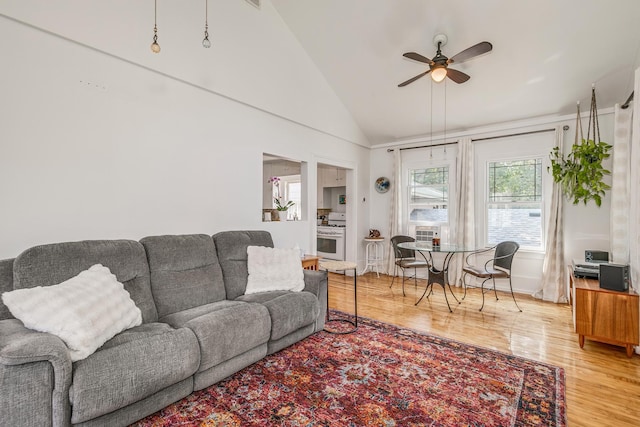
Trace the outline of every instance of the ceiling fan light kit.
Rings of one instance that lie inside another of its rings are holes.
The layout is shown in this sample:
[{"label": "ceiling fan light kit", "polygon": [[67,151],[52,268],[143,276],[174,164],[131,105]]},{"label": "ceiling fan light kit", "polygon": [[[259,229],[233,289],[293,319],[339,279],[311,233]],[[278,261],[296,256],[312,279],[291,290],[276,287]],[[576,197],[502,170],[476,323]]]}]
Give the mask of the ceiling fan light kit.
[{"label": "ceiling fan light kit", "polygon": [[431,75],[432,80],[438,83],[444,80],[447,75],[447,69],[444,67],[437,67],[432,70]]},{"label": "ceiling fan light kit", "polygon": [[431,59],[415,52],[407,52],[402,55],[405,57],[420,62],[428,64],[430,69],[398,85],[400,87],[406,86],[427,74],[431,73],[432,80],[439,83],[448,77],[456,83],[460,84],[469,80],[470,76],[456,69],[448,68],[451,63],[461,63],[477,56],[490,52],[493,49],[491,43],[484,41],[470,47],[457,54],[450,58],[442,54],[441,49],[448,41],[446,35],[442,34],[437,34],[433,40],[434,44],[437,48],[436,55]]}]

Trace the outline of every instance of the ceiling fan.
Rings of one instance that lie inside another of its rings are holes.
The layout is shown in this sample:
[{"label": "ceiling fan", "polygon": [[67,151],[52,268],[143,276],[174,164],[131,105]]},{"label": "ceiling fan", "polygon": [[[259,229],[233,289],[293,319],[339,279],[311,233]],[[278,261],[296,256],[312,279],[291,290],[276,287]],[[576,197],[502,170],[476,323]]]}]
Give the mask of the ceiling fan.
[{"label": "ceiling fan", "polygon": [[470,79],[470,76],[460,71],[448,67],[450,64],[463,62],[477,56],[488,52],[492,50],[492,44],[485,41],[477,44],[466,49],[450,58],[447,57],[441,53],[441,47],[447,44],[447,38],[444,34],[439,34],[434,37],[434,43],[437,47],[437,52],[434,58],[430,59],[415,52],[408,52],[403,54],[404,57],[430,65],[428,70],[410,79],[399,84],[398,87],[402,87],[407,85],[430,73],[432,78],[436,82],[441,82],[447,76],[456,83],[463,83]]}]

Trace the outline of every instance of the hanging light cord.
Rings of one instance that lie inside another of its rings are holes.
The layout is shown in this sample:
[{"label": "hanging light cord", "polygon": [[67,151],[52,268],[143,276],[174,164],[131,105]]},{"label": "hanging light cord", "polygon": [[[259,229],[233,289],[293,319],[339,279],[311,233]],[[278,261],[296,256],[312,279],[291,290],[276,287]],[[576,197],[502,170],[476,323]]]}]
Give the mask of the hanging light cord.
[{"label": "hanging light cord", "polygon": [[[430,143],[429,143],[432,147],[433,143],[433,123],[432,125],[433,119],[433,79],[429,79],[431,80],[430,101]],[[433,158],[432,148],[431,146],[430,153],[430,158]]]},{"label": "hanging light cord", "polygon": [[156,43],[157,43],[157,0],[154,0],[154,33],[153,42]]},{"label": "hanging light cord", "polygon": [[447,119],[447,82],[445,78],[445,83],[444,90],[445,94],[444,99],[444,135],[443,142],[445,143],[444,148],[444,152],[446,155],[446,139]]},{"label": "hanging light cord", "polygon": [[208,0],[205,0],[205,38],[208,38]]}]

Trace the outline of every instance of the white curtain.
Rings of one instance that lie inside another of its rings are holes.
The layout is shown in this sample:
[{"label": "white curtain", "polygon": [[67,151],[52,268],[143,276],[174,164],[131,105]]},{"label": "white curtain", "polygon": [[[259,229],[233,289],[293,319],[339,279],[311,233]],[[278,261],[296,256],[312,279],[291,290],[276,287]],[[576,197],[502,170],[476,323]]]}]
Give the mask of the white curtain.
[{"label": "white curtain", "polygon": [[[637,190],[640,189],[640,162],[640,114],[634,114],[632,126],[631,147],[630,158],[632,167],[630,173],[630,189],[634,189],[630,193],[630,220],[629,245],[631,282],[636,291],[640,291],[640,197]],[[636,110],[640,109],[640,68],[635,71],[634,108]]]},{"label": "white curtain", "polygon": [[624,110],[616,103],[614,112],[615,116],[613,147],[613,159],[611,193],[610,229],[612,262],[620,264],[628,264],[630,259],[630,214],[631,200],[630,183],[631,161],[630,157],[631,145],[632,106]]},{"label": "white curtain", "polygon": [[[546,238],[542,280],[539,289],[532,295],[537,298],[558,303],[565,303],[569,300],[567,298],[566,266],[564,260],[563,225],[563,197],[559,183],[553,183],[551,202],[550,216],[547,229]],[[563,147],[563,131],[562,126],[557,126],[555,132],[555,145],[562,153]],[[576,132],[580,131],[576,128]]]},{"label": "white curtain", "polygon": [[[389,239],[394,236],[402,233],[404,229],[404,214],[402,211],[403,201],[402,174],[402,169],[401,150],[397,148],[394,151],[394,163],[393,176],[391,179],[392,197],[389,228]],[[394,275],[394,262],[395,260],[392,246],[389,241],[389,249],[387,252],[387,271],[389,275]]]},{"label": "white curtain", "polygon": [[[457,199],[455,220],[452,227],[451,234],[455,239],[455,245],[462,247],[473,247],[475,243],[474,212],[474,157],[473,146],[470,138],[466,137],[461,139],[458,144],[458,154],[456,160],[456,183],[457,189],[456,193]],[[452,284],[461,285],[463,264],[464,258],[459,258],[454,260],[453,279]]]}]

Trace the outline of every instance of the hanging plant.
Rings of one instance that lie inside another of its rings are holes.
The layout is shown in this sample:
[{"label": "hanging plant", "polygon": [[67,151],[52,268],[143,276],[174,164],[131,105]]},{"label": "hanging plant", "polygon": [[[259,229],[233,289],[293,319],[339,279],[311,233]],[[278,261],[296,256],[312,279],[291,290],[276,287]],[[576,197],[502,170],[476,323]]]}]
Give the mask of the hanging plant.
[{"label": "hanging plant", "polygon": [[[602,198],[611,187],[604,182],[604,175],[610,175],[610,171],[603,167],[602,162],[609,157],[612,146],[600,140],[595,93],[595,88],[593,86],[587,139],[582,138],[578,144],[578,131],[582,134],[580,123],[580,114],[579,103],[577,108],[576,129],[576,138],[570,153],[565,158],[557,146],[550,152],[551,167],[547,169],[552,173],[554,182],[559,183],[565,196],[575,204],[582,202],[586,205],[589,200],[593,200],[597,206],[601,206]],[[590,139],[590,133],[593,122],[594,139]]]}]

